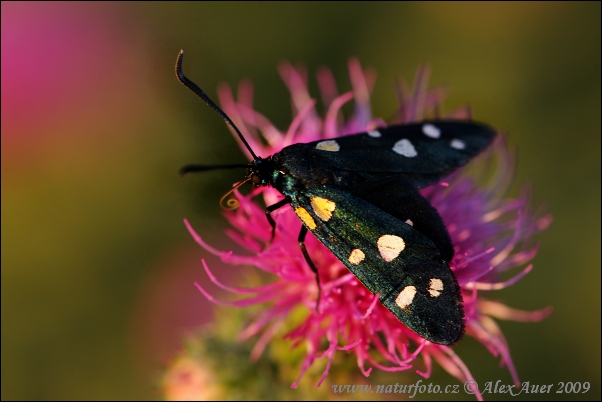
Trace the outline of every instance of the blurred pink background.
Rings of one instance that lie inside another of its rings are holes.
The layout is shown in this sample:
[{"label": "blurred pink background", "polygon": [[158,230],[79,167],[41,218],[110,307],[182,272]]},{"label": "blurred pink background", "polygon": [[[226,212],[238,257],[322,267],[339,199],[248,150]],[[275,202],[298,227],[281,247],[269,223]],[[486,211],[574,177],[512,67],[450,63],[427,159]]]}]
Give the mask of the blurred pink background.
[{"label": "blurred pink background", "polygon": [[[528,310],[553,305],[555,314],[538,325],[502,324],[521,378],[540,384],[562,381],[590,381],[593,389],[583,398],[597,399],[600,389],[600,3],[232,3],[152,3],[2,2],[2,96],[2,399],[148,399],[161,397],[159,381],[165,364],[178,349],[181,335],[212,318],[211,306],[193,286],[195,280],[215,292],[202,269],[201,258],[208,258],[212,268],[221,264],[196,246],[181,221],[186,218],[219,249],[231,249],[217,200],[239,179],[239,172],[218,172],[182,179],[177,174],[179,167],[190,162],[235,163],[246,161],[222,120],[179,84],[172,73],[176,56],[181,47],[187,51],[186,73],[215,98],[217,84],[224,81],[235,87],[243,77],[254,81],[257,108],[282,128],[290,121],[289,99],[275,69],[281,60],[306,63],[315,89],[314,72],[320,64],[332,67],[341,91],[348,90],[347,61],[352,55],[379,73],[373,100],[375,114],[387,118],[395,109],[394,78],[412,78],[417,65],[426,61],[433,67],[433,85],[450,84],[449,109],[469,103],[478,118],[508,132],[509,142],[520,150],[517,177],[521,183],[532,183],[534,204],[546,204],[556,220],[549,231],[539,238],[542,245],[533,271],[518,285],[499,294],[510,306]],[[477,343],[465,342],[455,347],[469,367],[478,367],[482,381],[500,379],[507,374]],[[225,283],[234,283],[241,270],[226,268],[216,270]],[[433,382],[451,381],[444,373],[434,373]]]}]

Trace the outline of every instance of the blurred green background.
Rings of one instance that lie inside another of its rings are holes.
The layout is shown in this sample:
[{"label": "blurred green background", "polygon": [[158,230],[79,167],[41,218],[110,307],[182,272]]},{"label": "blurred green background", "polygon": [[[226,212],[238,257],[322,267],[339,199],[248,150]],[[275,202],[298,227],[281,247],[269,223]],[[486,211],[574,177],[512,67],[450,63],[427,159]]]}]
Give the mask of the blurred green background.
[{"label": "blurred green background", "polygon": [[[194,244],[181,221],[185,217],[215,244],[228,248],[218,201],[241,172],[213,172],[180,180],[176,172],[182,164],[197,162],[217,163],[246,161],[220,118],[177,82],[172,69],[178,50],[186,49],[185,72],[214,98],[220,81],[235,86],[246,77],[255,83],[256,108],[283,129],[292,119],[288,94],[275,69],[281,60],[306,64],[311,74],[322,64],[331,67],[341,90],[349,90],[347,62],[352,55],[379,74],[372,100],[374,114],[387,119],[397,107],[393,84],[398,76],[411,80],[419,63],[428,62],[433,70],[431,85],[448,85],[447,110],[470,103],[474,117],[507,132],[509,143],[518,150],[517,182],[531,185],[533,205],[544,205],[554,216],[553,226],[537,238],[541,244],[534,270],[516,285],[493,295],[512,307],[533,311],[552,304],[555,313],[539,324],[500,322],[521,379],[536,384],[589,381],[593,388],[586,394],[520,395],[522,400],[600,400],[600,158],[600,2],[460,3],[224,3],[2,3],[2,399],[144,399],[161,397],[159,381],[163,367],[178,349],[178,339],[184,332],[212,319],[208,301],[194,289],[193,281],[207,281],[199,261],[208,254]],[[477,342],[468,338],[455,348],[480,383],[499,380],[510,384],[509,372]],[[458,383],[439,367],[429,381],[436,383]],[[400,382],[412,383],[419,377],[411,373],[398,373]],[[506,395],[485,395],[488,400],[504,399]],[[300,385],[310,390],[315,384],[303,380]],[[471,398],[462,392],[456,398]]]}]

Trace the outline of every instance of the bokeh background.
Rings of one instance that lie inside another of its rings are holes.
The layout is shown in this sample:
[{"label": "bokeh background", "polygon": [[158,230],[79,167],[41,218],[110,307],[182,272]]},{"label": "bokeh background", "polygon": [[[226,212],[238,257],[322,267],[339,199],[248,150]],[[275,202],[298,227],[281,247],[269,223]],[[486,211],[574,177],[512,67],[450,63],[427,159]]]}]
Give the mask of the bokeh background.
[{"label": "bokeh background", "polygon": [[[181,335],[213,319],[210,305],[192,284],[207,279],[199,261],[208,254],[195,245],[181,221],[185,216],[213,243],[228,249],[218,201],[241,172],[214,172],[182,179],[176,174],[181,165],[194,162],[218,163],[246,161],[221,119],[175,80],[173,66],[178,50],[186,49],[185,72],[215,98],[218,82],[235,86],[245,77],[255,82],[256,108],[284,129],[292,119],[288,94],[275,69],[281,60],[305,64],[310,72],[323,65],[331,67],[341,90],[349,90],[347,62],[352,55],[379,73],[373,97],[374,113],[385,118],[392,115],[397,104],[392,84],[397,77],[412,79],[417,66],[427,61],[433,69],[432,84],[449,87],[448,109],[470,104],[475,117],[507,132],[509,144],[518,150],[517,181],[530,186],[533,205],[542,205],[555,216],[552,226],[538,238],[541,244],[534,270],[516,285],[495,295],[513,308],[532,310],[552,305],[555,312],[540,324],[501,322],[521,379],[539,385],[590,381],[592,390],[585,394],[520,395],[522,400],[600,400],[600,160],[600,2],[467,3],[342,3],[73,3],[2,2],[2,286],[2,399],[161,399],[160,377],[164,367],[178,350]],[[455,348],[480,383],[491,381],[511,382],[508,372],[478,343],[468,338]],[[457,382],[439,367],[428,381],[444,384]],[[412,383],[419,378],[411,373],[398,373],[399,383]],[[316,384],[305,379],[300,385],[311,395]],[[224,267],[222,277],[236,278],[237,272]],[[505,395],[485,395],[488,400],[505,399]],[[471,398],[462,392],[457,399]]]}]

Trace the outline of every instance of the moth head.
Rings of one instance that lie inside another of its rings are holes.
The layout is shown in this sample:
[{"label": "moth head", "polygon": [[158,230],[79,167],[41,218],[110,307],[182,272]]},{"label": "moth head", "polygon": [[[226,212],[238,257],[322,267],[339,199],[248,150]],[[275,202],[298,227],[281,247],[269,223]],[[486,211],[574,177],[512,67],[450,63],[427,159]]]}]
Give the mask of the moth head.
[{"label": "moth head", "polygon": [[247,178],[250,180],[254,187],[272,185],[272,176],[274,169],[274,164],[271,157],[265,158],[257,157],[249,166],[247,170]]}]

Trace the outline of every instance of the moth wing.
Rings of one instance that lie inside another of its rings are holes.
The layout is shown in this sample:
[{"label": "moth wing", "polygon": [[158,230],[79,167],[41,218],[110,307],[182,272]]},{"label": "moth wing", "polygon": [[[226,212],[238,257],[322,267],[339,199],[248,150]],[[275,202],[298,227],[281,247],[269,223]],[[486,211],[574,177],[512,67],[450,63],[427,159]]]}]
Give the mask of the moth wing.
[{"label": "moth wing", "polygon": [[415,187],[420,188],[436,183],[459,167],[464,165],[489,145],[495,136],[495,130],[485,124],[469,121],[435,120],[411,124],[397,125],[376,129],[368,132],[299,145],[305,147],[309,157],[314,159],[315,163],[320,164],[319,158],[327,158],[326,162],[335,179],[340,178],[338,185],[352,189],[356,180],[368,179],[402,172]]},{"label": "moth wing", "polygon": [[453,246],[445,224],[439,213],[427,199],[423,197],[417,189],[412,186],[408,179],[401,175],[389,176],[383,178],[367,181],[355,187],[353,193],[401,221],[407,223],[434,243],[444,260],[448,262],[453,258],[454,252]]},{"label": "moth wing", "polygon": [[445,344],[455,343],[464,332],[464,316],[460,288],[452,271],[444,260],[435,244],[410,225],[396,218],[363,199],[337,186],[326,185],[319,187],[300,189],[291,199],[291,205],[306,227],[374,294],[378,293],[381,303],[408,327],[422,337],[434,343]]}]

